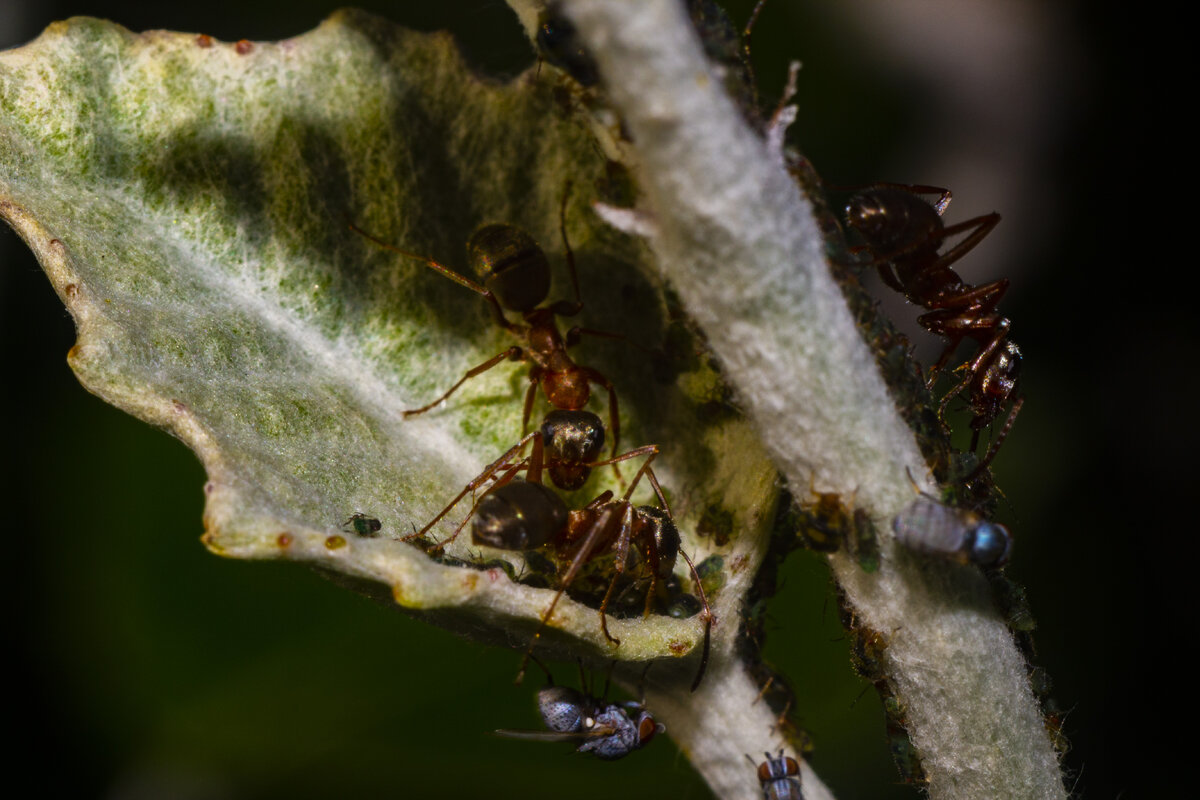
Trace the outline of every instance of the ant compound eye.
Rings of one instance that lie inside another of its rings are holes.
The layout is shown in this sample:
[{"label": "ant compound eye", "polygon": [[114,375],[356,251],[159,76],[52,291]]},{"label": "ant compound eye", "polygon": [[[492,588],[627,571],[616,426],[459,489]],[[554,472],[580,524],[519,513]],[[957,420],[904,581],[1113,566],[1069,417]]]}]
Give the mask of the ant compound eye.
[{"label": "ant compound eye", "polygon": [[973,541],[970,549],[970,560],[976,564],[986,567],[998,567],[1007,562],[1011,548],[1011,537],[1006,527],[1002,525],[984,521],[976,528]]}]

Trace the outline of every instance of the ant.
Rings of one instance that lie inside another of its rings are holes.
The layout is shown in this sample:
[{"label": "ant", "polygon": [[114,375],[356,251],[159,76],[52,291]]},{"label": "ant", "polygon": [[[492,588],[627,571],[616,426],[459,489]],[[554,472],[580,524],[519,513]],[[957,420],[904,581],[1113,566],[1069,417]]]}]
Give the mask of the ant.
[{"label": "ant", "polygon": [[[604,388],[608,394],[613,456],[618,452],[619,430],[619,409],[616,393],[610,381],[598,370],[576,364],[566,352],[585,334],[610,338],[623,338],[618,334],[573,326],[563,337],[558,328],[556,317],[573,317],[582,310],[583,304],[574,257],[566,235],[565,218],[570,187],[568,183],[559,209],[560,230],[575,296],[574,301],[562,300],[540,307],[550,290],[550,267],[544,251],[528,233],[508,224],[488,224],[476,230],[467,242],[468,263],[483,281],[478,283],[425,256],[402,249],[381,240],[348,222],[350,228],[382,248],[421,261],[438,273],[487,299],[496,323],[514,335],[524,346],[512,346],[467,371],[458,382],[430,404],[403,412],[405,419],[426,412],[448,399],[464,383],[505,361],[531,361],[524,406],[522,436],[528,428],[538,385],[553,408],[572,411],[582,409],[590,398],[592,383]],[[521,313],[524,323],[515,323],[506,318],[506,311]]]},{"label": "ant", "polygon": [[[981,346],[975,357],[957,368],[967,374],[942,400],[938,416],[942,416],[950,399],[969,389],[969,404],[973,414],[971,452],[977,449],[981,430],[991,424],[1012,399],[1009,415],[985,455],[967,479],[974,478],[991,462],[1012,426],[1025,398],[1015,396],[1022,357],[1017,344],[1008,338],[1012,321],[995,311],[999,301],[1010,286],[1006,277],[977,287],[966,284],[950,266],[972,249],[999,223],[1000,215],[994,212],[946,227],[941,217],[951,199],[951,190],[930,186],[877,183],[851,196],[845,210],[847,224],[861,235],[883,282],[929,312],[917,318],[922,327],[948,340],[945,350],[931,369],[926,383],[931,387],[963,339],[973,339]],[[938,252],[944,239],[964,233],[968,235],[945,252]],[[936,202],[928,203],[921,195],[938,195]]]},{"label": "ant", "polygon": [[604,694],[597,699],[588,687],[581,663],[579,668],[582,691],[555,685],[549,671],[535,657],[534,661],[547,673],[548,685],[537,692],[538,710],[549,732],[497,730],[496,734],[503,737],[547,741],[582,741],[576,752],[590,752],[603,760],[617,760],[644,746],[655,736],[665,731],[665,725],[657,722],[645,708],[644,687],[644,674],[641,700],[621,703],[607,703],[608,681],[606,676]]},{"label": "ant", "polygon": [[[569,417],[552,413],[542,428],[527,435],[471,481],[437,517],[407,540],[423,535],[468,493],[473,492],[489,480],[493,482],[471,508],[472,543],[510,550],[528,550],[550,545],[562,561],[570,561],[559,588],[534,635],[517,674],[520,682],[530,654],[563,594],[587,562],[609,552],[615,553],[614,574],[599,608],[601,628],[607,640],[618,646],[621,641],[610,634],[607,625],[607,609],[620,579],[629,568],[629,548],[635,548],[650,571],[650,586],[646,595],[645,614],[649,614],[657,585],[673,575],[676,555],[683,555],[695,582],[705,620],[705,634],[700,667],[691,689],[699,687],[709,657],[712,616],[696,566],[682,548],[681,538],[664,495],[650,464],[660,451],[657,445],[647,445],[600,462],[587,461],[602,444],[588,434],[597,428],[599,419],[589,412],[578,412]],[[581,487],[591,469],[640,456],[647,457],[620,500],[614,500],[611,490],[602,493],[581,509],[569,509],[562,499],[541,482],[544,468],[556,483],[569,477]],[[650,482],[660,506],[634,506],[629,499],[643,476]],[[513,463],[530,440],[533,444],[532,455]],[[441,548],[459,534],[466,523],[465,519],[450,538],[437,546]],[[574,449],[579,441],[592,444],[587,448]],[[525,469],[525,480],[516,476]]]},{"label": "ant", "polygon": [[[578,490],[585,484],[593,468],[612,464],[657,452],[657,446],[653,445],[636,449],[603,461],[595,461],[604,445],[604,427],[599,417],[590,411],[582,410],[573,411],[556,409],[548,413],[539,429],[526,435],[473,479],[444,509],[420,530],[403,537],[402,542],[422,538],[468,494],[472,494],[489,481],[495,481],[498,486],[507,485],[520,470],[527,469],[535,461],[546,470],[554,486],[566,491]],[[456,539],[480,505],[477,501],[471,512],[457,528],[452,535],[435,546],[439,551]],[[544,544],[545,537],[536,536],[523,546],[522,540],[512,539],[506,549],[529,549]],[[532,440],[536,451],[544,455],[513,462]],[[558,498],[539,482],[527,492],[542,492]]]},{"label": "ant", "polygon": [[752,765],[756,765],[758,779],[761,783],[764,800],[803,800],[799,776],[800,770],[798,762],[790,756],[784,756],[782,748],[777,755],[773,756],[768,752],[764,753],[766,761],[758,765],[748,754],[746,757]]}]

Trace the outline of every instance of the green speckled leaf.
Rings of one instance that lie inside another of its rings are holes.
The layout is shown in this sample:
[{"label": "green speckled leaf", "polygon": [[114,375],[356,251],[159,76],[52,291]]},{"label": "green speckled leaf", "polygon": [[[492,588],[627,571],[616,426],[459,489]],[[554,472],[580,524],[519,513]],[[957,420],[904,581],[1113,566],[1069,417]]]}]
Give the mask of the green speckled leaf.
[{"label": "green speckled leaf", "polygon": [[[194,35],[158,32],[135,35],[111,23],[81,18],[54,25],[32,44],[0,55],[0,213],[34,249],[79,328],[70,363],[88,390],[181,438],[198,453],[208,472],[205,544],[222,556],[300,560],[364,586],[381,584],[402,607],[426,612],[435,622],[500,640],[514,619],[530,632],[553,593],[511,581],[504,571],[460,565],[508,555],[469,547],[465,535],[447,550],[458,561],[439,563],[398,538],[425,524],[473,476],[519,437],[526,370],[505,364],[470,382],[446,404],[406,422],[401,411],[426,404],[475,364],[514,343],[490,318],[483,300],[417,262],[381,249],[348,229],[348,219],[398,245],[463,270],[465,240],[480,223],[504,221],[528,230],[545,246],[557,276],[552,297],[568,293],[557,209],[570,179],[568,225],[587,304],[577,324],[622,333],[630,342],[589,338],[573,352],[611,377],[620,396],[623,445],[663,444],[656,466],[696,561],[719,552],[735,575],[746,567],[771,511],[775,477],[744,421],[725,404],[719,379],[676,309],[659,289],[643,246],[602,226],[589,205],[620,186],[552,68],[499,85],[470,74],[447,35],[417,35],[365,14],[345,11],[307,35],[277,43],[227,44]],[[618,650],[603,642],[594,608],[564,600],[552,624],[613,656],[629,659],[684,654],[694,649],[702,630],[699,617],[613,620]],[[721,545],[692,535],[701,516],[729,518],[734,534]],[[341,528],[355,512],[380,519],[381,535],[363,538]],[[582,503],[616,482],[607,470],[573,498]],[[729,589],[718,598],[718,616],[733,614],[739,597]],[[466,504],[448,516],[439,539],[467,514]],[[606,415],[603,395],[591,407]]]}]

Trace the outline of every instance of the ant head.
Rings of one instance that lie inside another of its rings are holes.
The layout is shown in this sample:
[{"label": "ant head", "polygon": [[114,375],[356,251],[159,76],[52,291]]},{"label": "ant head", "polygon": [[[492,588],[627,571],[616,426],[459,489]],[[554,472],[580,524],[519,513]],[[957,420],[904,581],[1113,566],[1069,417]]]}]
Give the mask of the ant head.
[{"label": "ant head", "polygon": [[567,509],[561,498],[542,484],[516,479],[497,488],[479,502],[472,521],[472,539],[475,544],[484,544],[507,550],[527,550],[542,546],[567,523]]},{"label": "ant head", "polygon": [[512,225],[491,224],[478,228],[467,243],[468,263],[505,309],[523,313],[533,309],[548,297],[550,285],[550,268],[544,252],[530,235]]},{"label": "ant head", "polygon": [[564,490],[578,489],[585,483],[592,470],[584,464],[596,460],[603,449],[605,437],[604,425],[598,416],[589,411],[556,409],[547,414],[541,427],[541,433],[545,444],[551,478],[554,484]]}]

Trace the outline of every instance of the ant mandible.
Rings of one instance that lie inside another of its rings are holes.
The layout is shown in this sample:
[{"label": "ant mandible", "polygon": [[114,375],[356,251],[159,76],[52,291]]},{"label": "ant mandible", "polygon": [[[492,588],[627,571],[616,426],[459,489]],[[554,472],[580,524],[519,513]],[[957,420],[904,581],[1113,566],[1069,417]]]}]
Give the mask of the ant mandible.
[{"label": "ant mandible", "polygon": [[[941,216],[951,201],[951,191],[940,187],[879,183],[851,196],[846,207],[846,223],[862,237],[883,282],[929,312],[917,318],[922,327],[948,340],[946,347],[926,379],[931,388],[963,339],[972,339],[981,345],[976,356],[956,369],[964,371],[966,376],[942,399],[938,415],[943,415],[950,399],[969,389],[969,404],[973,414],[971,451],[977,450],[980,432],[994,421],[1011,399],[1012,405],[1006,421],[968,480],[979,474],[990,463],[1009,432],[1025,398],[1015,396],[1022,357],[1018,346],[1009,337],[1012,322],[995,310],[1010,283],[1005,277],[979,286],[967,285],[950,266],[977,245],[1000,221],[999,213],[989,213],[946,227]],[[939,251],[944,239],[962,234],[966,237],[944,252]],[[920,196],[933,194],[939,198],[931,204]]]},{"label": "ant mandible", "polygon": [[[575,296],[574,301],[561,300],[539,308],[550,292],[550,267],[544,251],[528,233],[508,224],[488,224],[476,230],[467,243],[468,263],[483,280],[481,284],[463,276],[431,258],[396,247],[349,223],[350,229],[389,251],[423,262],[433,270],[488,300],[495,322],[518,338],[524,346],[512,346],[474,367],[437,399],[422,407],[402,412],[406,418],[427,412],[450,397],[461,385],[504,361],[530,361],[529,384],[524,403],[522,435],[526,433],[539,383],[547,401],[558,410],[581,410],[590,398],[592,383],[601,386],[608,394],[613,456],[617,454],[619,439],[619,405],[612,383],[598,370],[575,363],[566,352],[584,334],[619,339],[621,335],[574,326],[563,336],[558,329],[556,317],[573,317],[582,310],[583,304],[574,257],[566,234],[565,215],[571,185],[568,181],[559,209],[560,230]],[[506,318],[506,310],[522,314],[523,324],[515,323]]]}]

